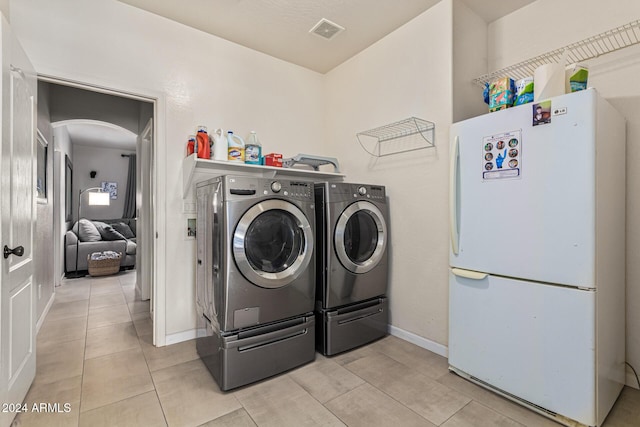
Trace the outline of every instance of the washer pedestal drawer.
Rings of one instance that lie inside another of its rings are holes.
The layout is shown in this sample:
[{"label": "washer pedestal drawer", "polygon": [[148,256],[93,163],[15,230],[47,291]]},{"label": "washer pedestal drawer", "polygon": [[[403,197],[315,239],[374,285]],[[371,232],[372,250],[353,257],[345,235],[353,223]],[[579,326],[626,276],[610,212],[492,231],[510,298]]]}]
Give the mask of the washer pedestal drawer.
[{"label": "washer pedestal drawer", "polygon": [[225,391],[258,381],[315,360],[315,319],[311,313],[300,317],[227,334],[222,331],[215,332],[209,322],[205,320],[207,331],[206,336],[197,339],[196,346],[199,355],[222,390]]},{"label": "washer pedestal drawer", "polygon": [[324,355],[331,356],[358,347],[388,335],[388,300],[385,296],[373,299],[332,310],[321,310],[316,312],[316,322],[317,326],[316,337],[316,349]]}]

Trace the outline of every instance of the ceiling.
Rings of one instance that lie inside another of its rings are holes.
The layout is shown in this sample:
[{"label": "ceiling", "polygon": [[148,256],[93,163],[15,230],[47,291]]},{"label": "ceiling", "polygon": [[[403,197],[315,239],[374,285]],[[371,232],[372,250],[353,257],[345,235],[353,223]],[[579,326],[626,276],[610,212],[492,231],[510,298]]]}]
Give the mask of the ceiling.
[{"label": "ceiling", "polygon": [[80,120],[68,120],[52,123],[52,127],[66,126],[72,144],[79,145],[105,148],[105,147],[130,151],[136,151],[136,145],[137,135],[130,131],[119,126],[109,123],[100,121],[79,119]]},{"label": "ceiling", "polygon": [[[118,0],[124,3],[134,6],[269,55],[321,73],[326,73],[436,4],[441,0],[191,0],[187,2],[171,0]],[[491,22],[536,0],[461,0],[487,22]],[[345,28],[329,41],[308,31],[323,17]]]}]

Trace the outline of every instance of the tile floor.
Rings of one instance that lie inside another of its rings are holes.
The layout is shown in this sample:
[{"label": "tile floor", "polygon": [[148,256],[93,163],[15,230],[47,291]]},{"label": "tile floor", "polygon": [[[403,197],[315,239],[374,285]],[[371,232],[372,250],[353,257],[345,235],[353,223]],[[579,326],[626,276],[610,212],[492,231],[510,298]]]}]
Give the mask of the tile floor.
[{"label": "tile floor", "polygon": [[[37,375],[26,399],[30,408],[33,403],[69,403],[72,411],[65,413],[25,413],[18,416],[16,424],[23,427],[52,426],[275,426],[430,426],[456,427],[473,426],[558,426],[553,422],[447,372],[447,359],[392,336],[350,352],[329,359],[318,355],[316,361],[287,373],[228,393],[222,393],[197,355],[194,340],[156,349],[151,343],[152,326],[148,314],[148,303],[134,300],[135,271],[106,277],[69,280],[57,289],[55,301],[40,331],[37,342]],[[605,423],[606,427],[640,426],[640,391],[626,387]]]}]

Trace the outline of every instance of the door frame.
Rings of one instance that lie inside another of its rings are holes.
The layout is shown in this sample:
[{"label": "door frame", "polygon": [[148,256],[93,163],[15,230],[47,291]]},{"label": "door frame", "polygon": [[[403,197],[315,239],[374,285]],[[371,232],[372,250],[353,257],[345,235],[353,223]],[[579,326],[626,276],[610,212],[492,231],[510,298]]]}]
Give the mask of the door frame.
[{"label": "door frame", "polygon": [[[160,347],[166,345],[166,311],[165,307],[166,289],[166,276],[163,268],[166,258],[166,182],[163,178],[166,174],[166,151],[160,147],[166,147],[164,125],[165,121],[166,99],[164,94],[153,90],[126,88],[121,85],[109,83],[81,80],[58,75],[38,73],[38,81],[68,86],[89,91],[127,98],[151,103],[153,107],[153,139],[154,147],[151,162],[151,191],[149,204],[152,211],[152,224],[150,228],[155,234],[153,249],[152,271],[150,275],[153,279],[151,291],[153,295],[151,308],[153,325],[153,345]],[[57,240],[61,236],[56,236]]]}]

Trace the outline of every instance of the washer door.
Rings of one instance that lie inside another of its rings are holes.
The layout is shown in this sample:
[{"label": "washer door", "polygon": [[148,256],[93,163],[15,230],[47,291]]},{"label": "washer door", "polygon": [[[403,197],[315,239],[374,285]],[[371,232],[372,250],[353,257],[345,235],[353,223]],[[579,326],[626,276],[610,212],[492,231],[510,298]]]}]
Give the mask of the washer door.
[{"label": "washer door", "polygon": [[365,201],[359,201],[348,206],[341,214],[337,222],[334,237],[334,244],[339,260],[347,270],[358,274],[369,272],[380,262],[386,249],[387,237],[387,228],[382,212],[372,203]]},{"label": "washer door", "polygon": [[304,213],[296,206],[283,200],[273,199],[261,202],[251,207],[242,217],[236,227],[233,238],[233,251],[236,263],[238,267],[247,280],[259,286],[267,288],[277,288],[285,286],[295,280],[307,267],[312,257],[314,244],[312,228]]}]

